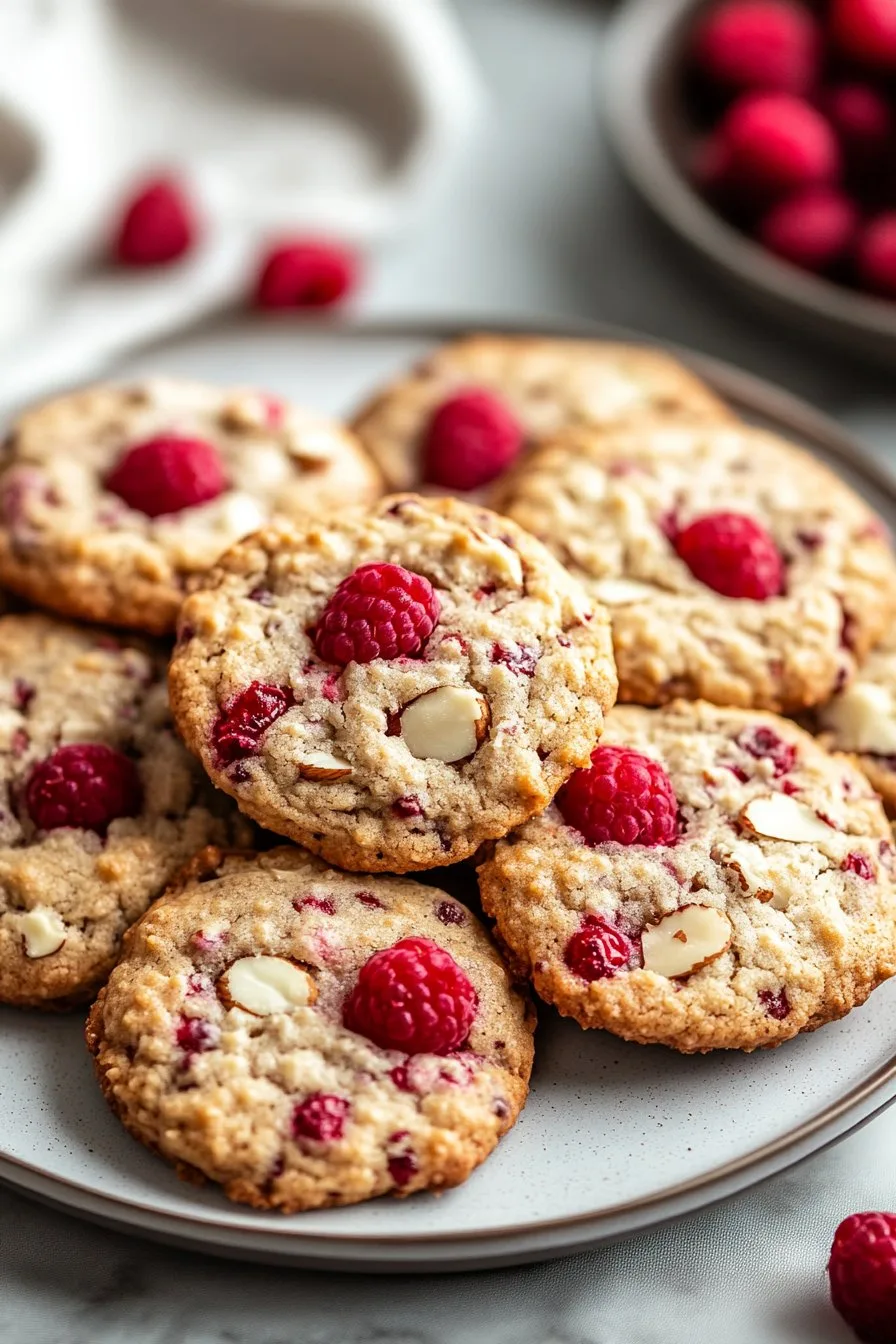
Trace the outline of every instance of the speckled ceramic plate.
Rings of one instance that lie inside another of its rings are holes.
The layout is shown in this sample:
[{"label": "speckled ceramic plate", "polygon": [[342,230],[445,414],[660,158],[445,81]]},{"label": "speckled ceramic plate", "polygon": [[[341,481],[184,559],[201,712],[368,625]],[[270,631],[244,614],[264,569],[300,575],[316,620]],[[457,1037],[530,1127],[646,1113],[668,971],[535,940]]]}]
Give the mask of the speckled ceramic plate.
[{"label": "speckled ceramic plate", "polygon": [[[23,1191],[118,1228],[226,1255],[332,1268],[410,1271],[485,1266],[539,1259],[643,1229],[727,1196],[788,1167],[841,1137],[896,1099],[896,982],[844,1021],[768,1053],[684,1058],[658,1048],[639,1048],[598,1032],[586,1033],[543,1009],[532,1097],[517,1127],[465,1186],[438,1199],[426,1195],[286,1218],[228,1204],[215,1188],[199,1190],[179,1182],[171,1169],[132,1141],[108,1112],[97,1089],[83,1041],[81,1016],[59,1017],[0,1011],[0,1090],[5,1118],[0,1137],[0,1176]],[[426,351],[449,328],[384,326],[348,331],[232,322],[184,335],[129,362],[127,371],[156,371],[260,385],[333,410],[346,410],[382,378]],[[896,524],[896,492],[886,476],[831,422],[785,394],[727,367],[694,357],[691,362],[747,416],[775,425],[828,458]]]}]

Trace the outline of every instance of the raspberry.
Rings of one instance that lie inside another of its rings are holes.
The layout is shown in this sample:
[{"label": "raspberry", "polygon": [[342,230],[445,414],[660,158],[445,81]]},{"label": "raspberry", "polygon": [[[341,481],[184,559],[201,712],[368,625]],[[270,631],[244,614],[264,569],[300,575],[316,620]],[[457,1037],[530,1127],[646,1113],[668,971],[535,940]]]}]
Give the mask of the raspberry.
[{"label": "raspberry", "polygon": [[677,836],[677,802],[671,782],[663,766],[656,760],[624,747],[598,745],[592,753],[590,768],[577,770],[556,796],[559,810],[567,822],[581,832],[589,846],[612,841],[625,845],[641,844],[651,846],[673,844]]},{"label": "raspberry", "polygon": [[523,430],[507,406],[491,393],[476,388],[459,392],[436,408],[425,432],[422,447],[423,475],[426,482],[454,490],[469,491],[482,487],[500,475],[518,457],[523,441]]},{"label": "raspberry", "polygon": [[729,153],[728,174],[739,194],[752,195],[754,202],[770,201],[801,188],[830,184],[838,178],[840,167],[839,147],[834,132],[822,114],[803,100],[785,93],[755,93],[741,96],[728,111],[720,125],[720,133]]},{"label": "raspberry", "polygon": [[419,653],[437,623],[440,611],[440,602],[430,582],[424,577],[392,563],[373,563],[359,567],[342,582],[329,599],[314,634],[316,652],[324,661],[345,666],[352,662],[369,663],[379,658],[389,659]]},{"label": "raspberry", "polygon": [[828,1266],[832,1301],[835,1308],[865,1344],[896,1344],[896,1214],[866,1212],[856,1214],[843,1221],[837,1229]]},{"label": "raspberry", "polygon": [[201,1018],[181,1017],[175,1032],[177,1045],[188,1054],[203,1053],[216,1047],[220,1039],[220,1028],[215,1024]]},{"label": "raspberry", "polygon": [[789,772],[795,764],[797,753],[795,746],[786,742],[773,730],[764,726],[756,726],[741,733],[737,740],[738,745],[750,755],[757,759],[768,759],[773,763],[775,776],[779,777]]},{"label": "raspberry", "polygon": [[785,988],[776,991],[768,990],[760,991],[758,997],[768,1016],[779,1021],[786,1020],[792,1010]]},{"label": "raspberry", "polygon": [[866,856],[856,852],[850,852],[841,863],[841,871],[852,873],[863,880],[869,881],[874,880],[875,874],[873,867]]},{"label": "raspberry", "polygon": [[833,0],[830,13],[830,29],[832,40],[843,54],[869,66],[890,70],[896,69],[896,7],[891,0]]},{"label": "raspberry", "polygon": [[335,1095],[318,1092],[313,1094],[294,1108],[292,1119],[292,1132],[295,1139],[303,1138],[321,1142],[335,1142],[342,1138],[346,1119],[350,1109],[350,1104],[346,1098]]},{"label": "raspberry", "polygon": [[769,251],[805,270],[818,273],[827,271],[847,255],[858,228],[859,217],[857,208],[843,192],[831,187],[813,187],[789,197],[776,205],[762,218],[758,230],[758,238]]},{"label": "raspberry", "polygon": [[219,764],[225,765],[258,753],[261,738],[269,727],[296,703],[291,688],[265,684],[255,681],[237,696],[220,712],[212,729],[212,741]]},{"label": "raspberry", "polygon": [[222,463],[215,448],[204,440],[171,435],[162,435],[133,446],[120,459],[105,480],[105,487],[118,496],[130,507],[152,517],[176,513],[209,501],[219,496],[228,486]]},{"label": "raspberry", "polygon": [[531,646],[509,645],[494,642],[490,652],[490,661],[494,664],[500,664],[505,666],[516,676],[534,677],[539,659],[539,651]]},{"label": "raspberry", "polygon": [[614,976],[617,971],[624,968],[630,963],[632,955],[632,944],[619,930],[598,917],[586,916],[580,928],[569,940],[564,951],[564,961],[571,971],[582,979],[590,982]]},{"label": "raspberry", "polygon": [[139,775],[135,763],[118,751],[104,745],[86,743],[60,747],[34,768],[27,783],[24,800],[29,817],[39,830],[47,831],[63,827],[82,828],[101,833],[117,818],[134,816],[141,810],[143,794]]},{"label": "raspberry", "polygon": [[142,182],[126,203],[116,229],[113,244],[114,255],[119,264],[134,267],[149,267],[168,264],[189,252],[196,241],[198,228],[191,204],[182,185],[171,177],[161,176]]},{"label": "raspberry", "polygon": [[344,1003],[343,1018],[346,1028],[366,1037],[382,1048],[400,1050],[410,1054],[421,1053],[446,1054],[464,1044],[476,1015],[478,999],[475,989],[451,955],[426,938],[410,937],[372,955],[360,970],[356,984]]},{"label": "raspberry", "polygon": [[807,94],[815,81],[819,62],[820,46],[816,26],[810,13],[802,5],[786,0],[729,0],[714,7],[697,26],[691,56],[697,69],[716,86],[727,91],[741,91],[753,89],[772,89],[794,94]]},{"label": "raspberry", "polygon": [[389,1173],[397,1187],[402,1187],[409,1183],[419,1170],[419,1165],[415,1154],[411,1148],[406,1145],[409,1135],[407,1131],[398,1131],[389,1136],[389,1145],[402,1144],[402,1150],[387,1155],[387,1165]]},{"label": "raspberry", "polygon": [[856,267],[863,286],[873,293],[889,299],[896,298],[896,210],[876,216],[867,224],[859,237],[856,248]]},{"label": "raspberry", "polygon": [[283,242],[271,248],[263,258],[254,296],[256,306],[263,309],[325,308],[339,303],[355,286],[358,279],[358,262],[348,249],[331,242],[309,239],[296,239]]},{"label": "raspberry", "polygon": [[674,541],[677,553],[699,581],[724,596],[762,601],[782,593],[784,586],[784,567],[782,557],[772,537],[757,521],[745,515],[731,512],[703,515],[678,534]]},{"label": "raspberry", "polygon": [[892,145],[895,130],[893,113],[884,97],[872,86],[858,83],[836,85],[822,92],[819,100],[821,108],[834,128],[838,136],[848,172],[861,181],[879,171],[881,161]]}]

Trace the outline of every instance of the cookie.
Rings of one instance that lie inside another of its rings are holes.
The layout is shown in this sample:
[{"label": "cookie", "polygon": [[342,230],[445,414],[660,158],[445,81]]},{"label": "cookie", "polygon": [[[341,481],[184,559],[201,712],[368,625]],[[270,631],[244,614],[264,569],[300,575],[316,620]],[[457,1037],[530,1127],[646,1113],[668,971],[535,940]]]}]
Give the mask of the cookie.
[{"label": "cookie", "polygon": [[277,516],[290,518],[377,496],[380,482],[377,471],[349,432],[335,423],[266,395],[161,378],[124,386],[93,386],[26,411],[14,424],[0,454],[0,582],[26,598],[67,616],[160,634],[171,630],[190,578],[207,569],[230,544]]},{"label": "cookie", "polygon": [[380,467],[390,487],[402,490],[424,485],[452,493],[483,489],[498,478],[534,439],[574,425],[599,426],[640,421],[646,417],[728,419],[732,412],[693,374],[661,350],[595,341],[551,339],[546,337],[481,334],[446,344],[381,392],[356,415],[353,426],[362,443]]},{"label": "cookie", "polygon": [[180,733],[214,780],[255,820],[346,869],[403,872],[453,864],[543,808],[573,769],[586,763],[616,689],[606,614],[587,606],[582,591],[542,546],[504,518],[453,500],[402,496],[383,499],[372,510],[329,517],[305,528],[267,529],[232,548],[181,611],[179,640],[170,671],[172,702]]},{"label": "cookie", "polygon": [[743,425],[651,425],[637,431],[575,432],[539,447],[505,484],[498,503],[507,514],[545,542],[583,584],[593,600],[610,604],[621,700],[654,706],[681,697],[739,706],[792,712],[823,701],[845,684],[896,613],[896,567],[883,524],[854,491],[811,455],[762,429]]},{"label": "cookie", "polygon": [[255,856],[227,856],[211,850],[128,934],[123,955],[90,1015],[86,1034],[105,1096],[130,1133],[176,1165],[181,1177],[219,1182],[230,1199],[286,1213],[458,1185],[483,1161],[514,1122],[525,1100],[532,1063],[534,1013],[517,991],[484,930],[465,907],[434,888],[398,878],[361,878],[335,872],[303,851],[283,848]]},{"label": "cookie", "polygon": [[633,1041],[662,1044],[686,1053],[771,1046],[845,1015],[896,970],[896,900],[892,838],[882,808],[862,775],[848,760],[827,754],[809,734],[777,716],[680,701],[659,711],[625,705],[612,711],[589,770],[576,773],[547,812],[501,841],[479,871],[482,900],[519,973],[530,976],[539,995],[585,1027],[601,1027]]},{"label": "cookie", "polygon": [[889,631],[883,642],[871,652],[853,683],[816,710],[813,725],[825,746],[832,750],[849,754],[880,796],[890,817],[896,817],[896,635]]},{"label": "cookie", "polygon": [[252,830],[228,800],[215,792],[176,737],[168,711],[164,656],[145,647],[37,615],[4,617],[0,626],[0,1003],[61,1007],[91,997],[116,960],[124,930],[140,916],[177,870],[199,849],[211,843],[249,843]]}]

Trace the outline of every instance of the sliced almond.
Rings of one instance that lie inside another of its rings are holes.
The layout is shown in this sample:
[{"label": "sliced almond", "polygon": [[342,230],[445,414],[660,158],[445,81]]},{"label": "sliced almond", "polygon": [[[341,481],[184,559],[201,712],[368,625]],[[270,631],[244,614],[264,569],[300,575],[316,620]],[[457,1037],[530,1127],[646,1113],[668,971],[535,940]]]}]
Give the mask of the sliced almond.
[{"label": "sliced almond", "polygon": [[350,777],[353,773],[351,764],[342,757],[325,750],[308,752],[298,763],[298,773],[302,778],[315,781],[329,782]]},{"label": "sliced almond", "polygon": [[734,872],[742,891],[764,903],[770,901],[774,895],[774,884],[767,865],[767,858],[759,846],[752,842],[737,841],[731,844],[728,849],[719,851],[718,858],[722,865]]},{"label": "sliced almond", "polygon": [[838,695],[819,711],[819,721],[823,727],[834,733],[837,747],[842,750],[887,755],[896,754],[896,708],[890,691],[876,683],[858,681]]},{"label": "sliced almond", "polygon": [[655,597],[657,591],[655,587],[633,580],[621,578],[615,579],[598,580],[592,590],[599,601],[613,607],[629,605]]},{"label": "sliced almond", "polygon": [[403,709],[400,720],[400,734],[412,755],[419,759],[436,759],[449,764],[472,756],[487,734],[490,722],[490,710],[486,699],[470,687],[443,686],[423,694]]},{"label": "sliced almond", "polygon": [[711,907],[690,905],[668,915],[654,925],[647,925],[642,934],[643,968],[669,978],[677,978],[691,975],[719,957],[726,951],[731,941],[731,925],[726,915]]},{"label": "sliced almond", "polygon": [[799,843],[823,842],[830,841],[835,833],[834,829],[822,820],[812,808],[790,795],[780,793],[752,799],[741,812],[741,820],[745,827],[756,834],[769,838]]},{"label": "sliced almond", "polygon": [[262,1017],[312,1005],[317,997],[317,986],[308,972],[288,959],[266,955],[258,955],[239,959],[232,964],[217,983],[218,992],[225,1006],[241,1008],[254,1015]]},{"label": "sliced almond", "polygon": [[5,921],[23,936],[26,956],[30,959],[39,959],[53,954],[61,949],[67,939],[67,927],[58,912],[47,907],[35,907],[33,910],[9,914]]}]

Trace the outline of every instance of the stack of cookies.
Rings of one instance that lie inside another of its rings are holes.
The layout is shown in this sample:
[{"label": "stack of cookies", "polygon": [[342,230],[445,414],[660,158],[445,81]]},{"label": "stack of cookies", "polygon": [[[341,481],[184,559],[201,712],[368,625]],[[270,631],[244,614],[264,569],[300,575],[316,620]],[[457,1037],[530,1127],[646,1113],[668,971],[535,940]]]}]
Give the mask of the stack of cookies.
[{"label": "stack of cookies", "polygon": [[[0,729],[6,761],[0,823],[0,1001],[59,1008],[95,999],[86,1031],[103,1091],[126,1127],[189,1178],[217,1180],[232,1199],[288,1212],[458,1184],[489,1154],[523,1108],[532,1066],[534,1017],[527,988],[581,1025],[686,1052],[771,1046],[844,1015],[896,970],[896,868],[886,808],[896,808],[896,647],[885,643],[896,608],[896,564],[881,520],[823,464],[767,431],[744,425],[695,377],[661,353],[608,344],[481,336],[450,344],[378,395],[349,429],[265,395],[166,381],[89,389],[27,412],[10,431],[0,465],[0,585],[44,610],[0,617]],[[452,891],[475,887],[495,941]]]}]

